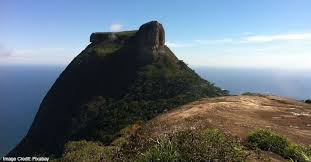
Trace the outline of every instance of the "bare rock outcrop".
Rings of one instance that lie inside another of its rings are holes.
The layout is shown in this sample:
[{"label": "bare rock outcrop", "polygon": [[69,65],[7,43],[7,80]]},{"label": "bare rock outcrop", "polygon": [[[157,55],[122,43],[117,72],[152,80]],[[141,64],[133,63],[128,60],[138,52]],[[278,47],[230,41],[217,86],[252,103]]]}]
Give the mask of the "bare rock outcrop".
[{"label": "bare rock outcrop", "polygon": [[137,37],[139,45],[143,47],[147,47],[158,48],[162,46],[164,46],[165,40],[165,32],[163,26],[159,22],[155,21],[152,21],[142,25],[137,33]]},{"label": "bare rock outcrop", "polygon": [[165,32],[163,26],[159,22],[155,21],[151,21],[147,23],[146,23],[141,26],[136,34],[136,40],[139,50],[139,59],[142,63],[146,63],[154,61],[159,59],[162,54],[165,53]]}]

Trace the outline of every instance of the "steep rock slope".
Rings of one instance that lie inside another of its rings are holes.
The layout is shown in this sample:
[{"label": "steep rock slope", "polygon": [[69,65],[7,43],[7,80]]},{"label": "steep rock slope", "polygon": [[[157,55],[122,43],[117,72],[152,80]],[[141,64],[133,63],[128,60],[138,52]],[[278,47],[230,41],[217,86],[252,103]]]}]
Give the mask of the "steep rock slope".
[{"label": "steep rock slope", "polygon": [[162,112],[191,101],[204,97],[222,96],[227,94],[227,92],[202,79],[182,61],[178,60],[177,58],[168,47],[164,45],[165,41],[165,33],[161,24],[155,21],[152,21],[141,26],[138,31],[129,31],[113,33],[106,32],[102,33],[93,33],[90,39],[92,43],[75,58],[61,74],[47,94],[42,102],[31,127],[27,134],[17,147],[10,152],[9,155],[49,155],[53,154],[58,155],[62,152],[64,144],[70,140],[79,140],[84,139],[98,141],[108,144],[117,137],[120,130],[131,124],[148,120]]}]

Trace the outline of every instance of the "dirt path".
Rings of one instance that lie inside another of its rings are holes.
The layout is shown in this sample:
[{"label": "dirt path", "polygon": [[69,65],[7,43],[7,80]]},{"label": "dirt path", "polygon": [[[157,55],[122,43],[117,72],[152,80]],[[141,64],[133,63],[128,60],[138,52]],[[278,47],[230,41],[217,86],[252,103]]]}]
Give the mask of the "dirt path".
[{"label": "dirt path", "polygon": [[158,136],[165,133],[170,133],[182,129],[216,128],[234,135],[244,138],[248,132],[257,128],[269,128],[284,135],[294,142],[306,144],[311,144],[311,105],[295,100],[283,97],[275,96],[226,96],[228,97],[207,98],[182,106],[181,108],[170,111],[153,119],[145,125],[142,133],[151,137]]}]

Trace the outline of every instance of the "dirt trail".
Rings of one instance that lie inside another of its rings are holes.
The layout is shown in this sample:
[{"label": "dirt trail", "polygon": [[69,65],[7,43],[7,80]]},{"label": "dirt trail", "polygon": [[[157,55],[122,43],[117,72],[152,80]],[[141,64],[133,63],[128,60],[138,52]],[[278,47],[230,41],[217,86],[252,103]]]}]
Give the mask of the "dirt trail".
[{"label": "dirt trail", "polygon": [[207,98],[185,105],[180,108],[168,112],[155,118],[146,124],[142,130],[142,133],[150,137],[155,137],[166,133],[170,133],[182,129],[187,129],[216,128],[228,133],[244,138],[248,132],[257,128],[269,128],[284,135],[294,142],[306,144],[311,144],[311,105],[299,101],[284,97],[274,96],[225,96],[227,97]]}]

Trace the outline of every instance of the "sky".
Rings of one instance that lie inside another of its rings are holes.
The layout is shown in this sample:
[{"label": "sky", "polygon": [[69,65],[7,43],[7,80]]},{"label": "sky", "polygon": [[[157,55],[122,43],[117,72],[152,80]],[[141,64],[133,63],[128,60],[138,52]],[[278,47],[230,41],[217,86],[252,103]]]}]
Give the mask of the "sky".
[{"label": "sky", "polygon": [[166,34],[166,43],[180,59],[191,65],[222,67],[304,69],[311,69],[311,19],[310,0],[206,0],[187,1],[183,0],[159,0],[153,1],[133,0],[129,1],[115,0],[100,0],[96,1],[76,0],[55,0],[51,1],[35,0],[0,0],[0,64],[49,64],[66,65],[89,44],[89,37],[92,32],[109,31],[117,31],[138,29],[140,25],[152,20],[156,20],[163,24]]}]

